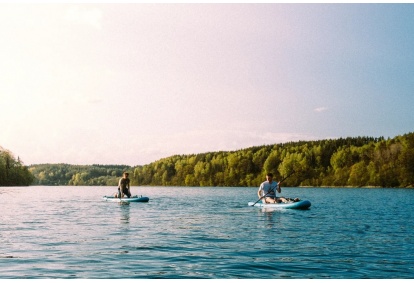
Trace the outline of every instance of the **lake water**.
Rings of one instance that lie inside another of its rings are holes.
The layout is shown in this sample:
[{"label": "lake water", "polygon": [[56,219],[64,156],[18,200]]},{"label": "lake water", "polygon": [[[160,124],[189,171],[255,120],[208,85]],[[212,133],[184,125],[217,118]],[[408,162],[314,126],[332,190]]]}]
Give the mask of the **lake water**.
[{"label": "lake water", "polygon": [[169,187],[133,187],[131,193],[150,197],[149,203],[134,203],[123,205],[103,201],[102,196],[115,193],[115,187],[38,187],[4,188],[0,189],[0,279],[58,278],[96,278],[159,278],[163,279],[198,278],[250,279],[255,278],[303,279],[316,278],[328,279],[357,278],[414,278],[414,189],[282,188],[284,196],[311,200],[312,205],[309,210],[268,210],[247,206],[248,201],[257,201],[256,188],[191,188]]}]

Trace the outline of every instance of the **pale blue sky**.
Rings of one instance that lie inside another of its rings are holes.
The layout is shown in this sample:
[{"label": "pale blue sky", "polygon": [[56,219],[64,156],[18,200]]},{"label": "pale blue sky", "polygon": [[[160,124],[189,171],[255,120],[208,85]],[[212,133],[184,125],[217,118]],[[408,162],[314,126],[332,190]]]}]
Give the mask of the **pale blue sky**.
[{"label": "pale blue sky", "polygon": [[0,146],[10,150],[26,164],[46,163],[143,165],[171,155],[238,149],[254,146],[292,141],[361,136],[392,137],[414,131],[414,116],[411,112],[414,104],[414,4],[147,4],[131,4],[0,4],[0,79],[1,123]]}]

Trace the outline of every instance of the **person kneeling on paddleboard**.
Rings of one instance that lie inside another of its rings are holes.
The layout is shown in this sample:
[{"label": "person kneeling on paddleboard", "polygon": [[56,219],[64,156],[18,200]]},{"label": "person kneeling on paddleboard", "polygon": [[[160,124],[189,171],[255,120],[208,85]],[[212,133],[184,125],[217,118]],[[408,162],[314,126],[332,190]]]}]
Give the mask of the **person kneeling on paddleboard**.
[{"label": "person kneeling on paddleboard", "polygon": [[286,202],[287,200],[283,197],[276,197],[276,191],[281,194],[281,188],[280,186],[281,182],[276,183],[278,182],[273,181],[273,174],[271,173],[267,173],[266,177],[266,181],[262,182],[261,184],[258,191],[258,197],[262,199],[262,202],[267,203],[277,203]]},{"label": "person kneeling on paddleboard", "polygon": [[118,197],[120,198],[125,196],[126,194],[129,199],[131,197],[130,186],[130,180],[129,177],[128,179],[129,173],[125,172],[124,171],[123,176],[119,181],[118,188]]}]

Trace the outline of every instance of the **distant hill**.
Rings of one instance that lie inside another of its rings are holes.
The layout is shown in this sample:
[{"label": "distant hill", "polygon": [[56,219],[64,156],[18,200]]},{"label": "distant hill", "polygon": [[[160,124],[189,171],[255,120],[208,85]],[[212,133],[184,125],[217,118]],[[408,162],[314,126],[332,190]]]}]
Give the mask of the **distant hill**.
[{"label": "distant hill", "polygon": [[131,166],[121,165],[80,165],[58,164],[39,164],[37,165],[31,165],[28,170],[36,177],[32,185],[53,185],[90,186],[113,186],[117,185],[119,179],[122,175],[123,171],[132,171]]},{"label": "distant hill", "polygon": [[405,135],[386,140],[382,137],[378,138],[367,137],[345,138],[314,141],[303,141],[254,147],[230,152],[214,152],[190,155],[178,155],[162,159],[151,164],[134,168],[133,180],[134,184],[149,185],[192,186],[258,186],[265,178],[266,172],[271,172],[275,175],[277,180],[295,170],[296,174],[287,179],[283,186],[345,186],[360,187],[364,186],[385,187],[414,187],[414,134],[410,133]]},{"label": "distant hill", "polygon": [[161,159],[147,165],[132,167],[121,165],[87,165],[83,166],[63,164],[43,164],[29,166],[29,171],[35,176],[34,185],[111,185],[116,185],[123,171],[129,171],[132,185],[169,186],[257,186],[264,180],[266,172],[272,172],[277,180],[295,170],[296,174],[287,179],[283,186],[341,186],[364,187],[368,186],[381,187],[414,187],[414,132],[403,135],[388,139],[367,137],[344,138],[314,141],[302,141],[252,147],[235,151],[224,151],[185,155],[177,155]]}]

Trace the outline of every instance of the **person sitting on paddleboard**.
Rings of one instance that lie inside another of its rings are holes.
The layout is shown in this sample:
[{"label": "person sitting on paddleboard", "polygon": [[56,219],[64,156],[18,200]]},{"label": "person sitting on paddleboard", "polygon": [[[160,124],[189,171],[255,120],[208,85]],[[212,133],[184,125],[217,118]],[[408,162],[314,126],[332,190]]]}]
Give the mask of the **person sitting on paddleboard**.
[{"label": "person sitting on paddleboard", "polygon": [[283,197],[276,197],[276,192],[281,193],[280,181],[279,183],[273,181],[273,174],[271,173],[267,173],[266,177],[266,181],[262,182],[260,186],[258,192],[258,197],[261,198],[264,203],[275,203],[286,202],[287,200]]},{"label": "person sitting on paddleboard", "polygon": [[126,194],[129,199],[131,197],[130,188],[130,179],[128,178],[129,174],[130,173],[125,172],[124,171],[123,176],[119,181],[118,188],[118,197],[120,198],[125,196]]}]

